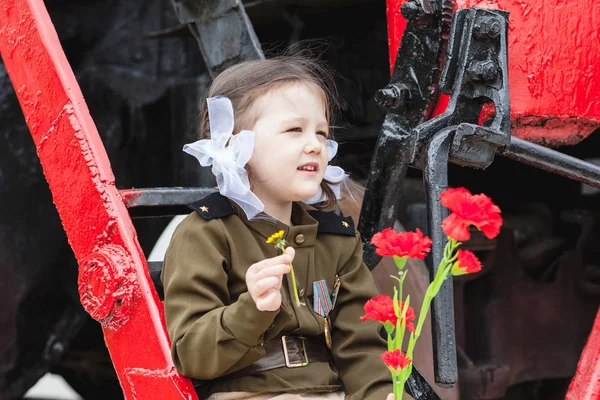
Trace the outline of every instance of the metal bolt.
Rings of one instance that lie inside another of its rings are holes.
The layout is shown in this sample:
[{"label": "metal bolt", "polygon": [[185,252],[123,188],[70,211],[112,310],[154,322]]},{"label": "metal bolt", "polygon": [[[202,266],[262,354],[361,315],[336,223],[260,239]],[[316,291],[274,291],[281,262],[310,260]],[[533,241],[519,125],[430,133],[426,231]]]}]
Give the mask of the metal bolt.
[{"label": "metal bolt", "polygon": [[389,84],[384,88],[377,91],[375,95],[375,100],[378,104],[381,107],[388,111],[399,111],[404,109],[410,97],[410,91],[406,85],[400,84]]},{"label": "metal bolt", "polygon": [[485,17],[480,19],[475,23],[474,30],[475,36],[478,38],[486,38],[495,39],[500,35],[502,27],[501,22],[497,18],[493,17]]},{"label": "metal bolt", "polygon": [[495,63],[491,60],[486,60],[482,61],[472,61],[468,69],[468,75],[471,81],[489,81],[493,80],[497,77],[498,73],[498,68]]},{"label": "metal bolt", "polygon": [[52,355],[58,359],[59,358],[62,356],[65,350],[65,348],[63,344],[59,342],[56,342],[52,344],[51,349]]}]

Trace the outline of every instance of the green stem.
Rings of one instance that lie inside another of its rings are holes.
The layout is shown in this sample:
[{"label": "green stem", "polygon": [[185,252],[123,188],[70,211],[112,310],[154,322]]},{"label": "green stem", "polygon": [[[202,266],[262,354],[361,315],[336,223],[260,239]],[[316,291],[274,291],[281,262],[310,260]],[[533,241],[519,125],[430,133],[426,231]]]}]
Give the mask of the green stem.
[{"label": "green stem", "polygon": [[292,281],[293,288],[295,301],[297,307],[300,307],[301,304],[299,299],[297,287],[295,275],[293,266],[290,262],[290,270]]},{"label": "green stem", "polygon": [[407,351],[407,357],[413,360],[413,352],[416,342],[420,335],[432,301],[435,296],[432,293],[437,286],[446,279],[451,268],[451,263],[454,257],[452,257],[454,250],[461,244],[451,238],[447,243],[444,249],[444,257],[441,261],[434,280],[428,286],[420,311],[415,333],[411,334]]},{"label": "green stem", "polygon": [[399,393],[396,399],[400,400],[403,398],[404,388],[406,380],[407,379],[399,379],[399,382],[400,380],[398,387],[399,385],[398,393]]},{"label": "green stem", "polygon": [[[298,293],[296,281],[294,269],[292,263],[290,263],[290,271],[292,282],[293,289],[295,302],[297,307],[300,307],[301,303],[299,298]],[[283,254],[287,254],[285,250],[286,249],[281,248]]]},{"label": "green stem", "polygon": [[397,376],[393,376],[393,392],[396,399],[397,400],[401,400],[402,398],[403,385],[402,385]]}]

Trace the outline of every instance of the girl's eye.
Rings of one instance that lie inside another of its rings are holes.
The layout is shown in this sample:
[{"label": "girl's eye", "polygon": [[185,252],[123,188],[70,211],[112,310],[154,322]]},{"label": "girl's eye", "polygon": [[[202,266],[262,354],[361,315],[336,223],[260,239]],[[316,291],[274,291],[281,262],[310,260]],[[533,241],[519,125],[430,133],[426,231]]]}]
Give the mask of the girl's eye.
[{"label": "girl's eye", "polygon": [[317,134],[320,135],[324,136],[326,138],[329,136],[327,132],[323,131],[318,131]]},{"label": "girl's eye", "polygon": [[285,131],[287,132],[302,132],[302,128],[298,127],[294,127],[296,128],[292,128]]}]

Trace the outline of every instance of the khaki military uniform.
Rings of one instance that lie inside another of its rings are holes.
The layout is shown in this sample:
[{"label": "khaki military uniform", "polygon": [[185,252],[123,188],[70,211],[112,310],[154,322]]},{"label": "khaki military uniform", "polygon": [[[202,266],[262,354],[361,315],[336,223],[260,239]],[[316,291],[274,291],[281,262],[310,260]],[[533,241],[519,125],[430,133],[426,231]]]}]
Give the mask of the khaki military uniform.
[{"label": "khaki military uniform", "polygon": [[[381,325],[376,321],[360,321],[365,301],[378,294],[369,270],[362,261],[362,245],[351,219],[330,213],[313,210],[308,206],[298,203],[293,204],[291,227],[278,221],[260,220],[248,221],[236,204],[216,193],[192,205],[197,211],[189,215],[177,228],[166,254],[162,273],[165,295],[165,315],[172,346],[172,357],[177,368],[183,375],[205,382],[200,387],[200,395],[218,392],[324,393],[344,390],[349,400],[384,400],[392,390],[390,373],[379,357],[386,349],[385,341],[378,335]],[[263,343],[285,335],[324,338],[324,319],[313,311],[313,282],[324,279],[331,294],[337,274],[340,278],[341,285],[335,306],[331,313],[332,335],[331,362],[312,362],[301,368],[283,367],[231,379],[226,376],[247,367],[264,356]],[[281,254],[274,246],[265,242],[268,237],[279,230],[284,230],[286,241],[297,250],[293,263],[301,299],[306,304],[298,307],[293,304],[291,276],[285,274],[282,287],[282,305],[279,311],[258,311],[245,285],[245,274],[250,265]]]}]

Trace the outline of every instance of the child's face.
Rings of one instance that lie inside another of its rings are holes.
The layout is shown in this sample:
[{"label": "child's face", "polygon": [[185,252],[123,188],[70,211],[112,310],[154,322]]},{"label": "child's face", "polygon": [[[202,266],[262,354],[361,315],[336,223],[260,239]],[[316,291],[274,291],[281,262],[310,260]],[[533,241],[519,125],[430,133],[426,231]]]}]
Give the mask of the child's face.
[{"label": "child's face", "polygon": [[281,205],[287,202],[305,200],[315,195],[323,178],[328,161],[326,145],[329,129],[323,98],[318,88],[303,83],[290,83],[269,92],[258,98],[253,106],[253,112],[258,116],[252,129],[255,133],[255,144],[253,154],[248,164],[251,170],[252,191],[265,203]]}]

